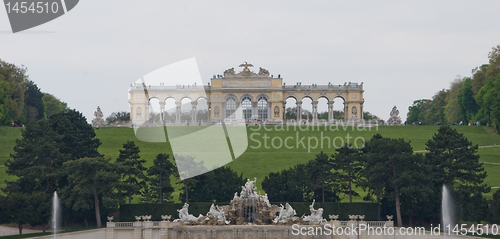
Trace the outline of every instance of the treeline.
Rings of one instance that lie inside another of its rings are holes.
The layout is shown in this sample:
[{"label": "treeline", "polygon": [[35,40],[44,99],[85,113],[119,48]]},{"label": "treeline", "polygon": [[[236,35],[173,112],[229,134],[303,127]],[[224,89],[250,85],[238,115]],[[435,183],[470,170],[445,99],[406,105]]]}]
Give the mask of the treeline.
[{"label": "treeline", "polygon": [[329,156],[322,152],[313,160],[276,173],[270,173],[261,184],[271,201],[300,202],[315,200],[321,202],[338,202],[341,195],[349,196],[349,201],[352,202],[352,196],[360,196],[353,188],[358,187],[368,192],[364,200],[378,203],[379,220],[384,220],[379,215],[394,215],[398,226],[402,226],[403,220],[410,225],[414,223],[425,225],[440,221],[442,186],[447,185],[453,192],[457,220],[481,223],[481,221],[500,222],[500,191],[496,192],[491,201],[486,200],[482,194],[490,191],[490,187],[484,184],[486,174],[477,154],[478,146],[473,144],[464,136],[448,126],[442,126],[434,136],[426,144],[428,152],[424,154],[414,154],[410,143],[400,139],[386,138],[377,133],[361,150],[348,145],[337,149],[335,154]]},{"label": "treeline", "polygon": [[87,227],[91,223],[101,227],[104,220],[111,210],[116,210],[120,204],[131,203],[134,198],[143,203],[158,203],[171,202],[174,189],[173,181],[178,181],[185,186],[180,200],[190,201],[219,201],[228,202],[245,181],[242,175],[238,175],[229,168],[223,167],[198,176],[180,181],[175,161],[202,168],[204,163],[197,162],[191,157],[175,156],[175,160],[166,154],[158,154],[149,168],[144,167],[145,161],[140,155],[140,148],[132,141],[125,142],[115,161],[98,152],[98,148],[101,144],[92,127],[81,113],[75,110],[68,110],[39,120],[28,123],[22,133],[22,138],[16,140],[16,145],[10,159],[5,164],[7,174],[15,176],[16,180],[8,181],[5,190],[6,196],[0,196],[0,223],[18,223],[20,235],[24,224],[41,225],[45,229],[50,220],[52,195],[57,192],[60,200],[64,225],[71,223],[84,223]]},{"label": "treeline", "polygon": [[61,101],[49,93],[43,93],[34,82],[30,80],[27,74],[27,69],[23,66],[19,67],[15,65],[0,60],[0,125],[21,125],[31,121],[45,118],[68,109],[67,104]]},{"label": "treeline", "polygon": [[450,89],[444,89],[438,92],[430,99],[422,99],[414,101],[410,107],[407,116],[407,125],[417,121],[427,125],[442,124],[462,124],[466,125],[470,123],[473,124],[478,122],[483,125],[495,125],[500,134],[500,45],[496,45],[488,55],[489,59],[489,63],[472,69],[472,76],[455,79],[451,84]]}]

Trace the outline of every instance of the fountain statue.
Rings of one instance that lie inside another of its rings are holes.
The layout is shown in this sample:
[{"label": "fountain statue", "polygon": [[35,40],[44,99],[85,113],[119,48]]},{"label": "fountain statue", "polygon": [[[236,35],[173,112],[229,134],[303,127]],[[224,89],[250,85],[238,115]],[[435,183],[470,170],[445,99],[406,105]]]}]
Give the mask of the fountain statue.
[{"label": "fountain statue", "polygon": [[229,205],[221,206],[212,204],[206,216],[200,215],[196,217],[188,213],[189,204],[185,203],[182,209],[177,210],[179,213],[179,219],[175,219],[174,222],[180,222],[189,225],[267,225],[271,224],[286,225],[291,225],[295,223],[304,224],[319,224],[327,221],[322,216],[323,212],[323,208],[314,209],[314,199],[310,207],[311,215],[307,216],[297,217],[296,212],[289,203],[280,206],[272,205],[269,201],[267,194],[261,195],[257,192],[256,183],[256,179],[252,180],[247,180],[238,197],[237,191]]},{"label": "fountain statue", "polygon": [[295,217],[296,213],[296,212],[291,206],[289,203],[286,203],[284,207],[281,203],[279,214],[273,221],[275,223],[282,222],[280,223],[285,223],[289,220],[287,219],[292,219],[292,221],[295,221],[299,218]]},{"label": "fountain statue", "polygon": [[204,216],[200,214],[199,217],[195,217],[191,214],[188,213],[189,204],[187,203],[185,203],[182,209],[177,210],[179,213],[179,219],[175,219],[174,222],[194,222],[203,217]]},{"label": "fountain statue", "polygon": [[320,208],[316,210],[314,208],[315,199],[310,206],[310,210],[311,214],[310,216],[306,216],[301,220],[306,221],[316,224],[319,224],[327,220],[325,218],[324,220],[322,216],[323,212],[323,208]]}]

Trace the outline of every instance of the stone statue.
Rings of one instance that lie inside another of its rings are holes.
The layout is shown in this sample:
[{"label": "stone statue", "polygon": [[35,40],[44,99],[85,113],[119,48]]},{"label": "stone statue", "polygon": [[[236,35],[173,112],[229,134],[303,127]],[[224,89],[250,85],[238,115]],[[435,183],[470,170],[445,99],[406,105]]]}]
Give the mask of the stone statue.
[{"label": "stone statue", "polygon": [[92,126],[97,127],[106,125],[103,119],[103,114],[99,106],[98,105],[97,109],[94,114],[95,118],[92,121]]},{"label": "stone statue", "polygon": [[274,109],[274,117],[279,117],[279,108],[277,105]]},{"label": "stone statue", "polygon": [[354,107],[352,109],[352,117],[355,118],[357,117],[357,109],[358,108]]},{"label": "stone statue", "polygon": [[303,221],[308,221],[312,223],[318,224],[324,221],[326,221],[326,219],[323,219],[322,215],[323,213],[323,208],[319,208],[318,210],[315,210],[314,207],[315,200],[312,201],[314,202],[310,205],[310,209],[311,215],[309,216],[305,216],[303,219]]},{"label": "stone statue", "polygon": [[187,203],[185,203],[182,209],[178,209],[177,211],[179,212],[179,219],[175,219],[174,222],[191,222],[196,221],[204,216],[200,214],[199,217],[195,217],[191,214],[188,213],[189,204]]},{"label": "stone statue", "polygon": [[259,67],[260,69],[258,75],[265,76],[265,77],[269,77],[269,73],[270,75],[269,71],[263,68]]},{"label": "stone statue", "polygon": [[216,106],[214,110],[214,115],[215,117],[219,117],[219,108]]},{"label": "stone statue", "polygon": [[224,214],[224,210],[218,206],[214,206],[214,204],[212,204],[208,213],[207,212],[207,217],[210,217],[215,218],[220,222],[224,222],[225,224],[229,224],[229,221],[227,221]]},{"label": "stone statue", "polygon": [[234,68],[230,68],[230,69],[224,71],[224,77],[233,76],[236,74]]},{"label": "stone statue", "polygon": [[291,220],[297,219],[293,217],[296,215],[296,211],[292,208],[290,204],[286,203],[286,204],[284,207],[281,203],[279,214],[273,221],[275,223],[281,222],[282,223],[286,223],[288,219],[293,219]]},{"label": "stone statue", "polygon": [[240,194],[241,197],[244,198],[257,197],[260,195],[257,195],[256,191],[257,189],[255,185],[256,181],[256,177],[253,182],[248,179],[244,186],[242,186],[242,190]]},{"label": "stone statue", "polygon": [[396,106],[394,106],[391,111],[390,113],[390,117],[387,122],[388,125],[401,125],[401,118],[399,116],[399,111],[398,111]]},{"label": "stone statue", "polygon": [[248,67],[253,67],[253,65],[249,63],[248,64],[245,60],[244,64],[240,64],[239,67],[244,67],[243,72],[250,72],[250,69],[249,71]]}]

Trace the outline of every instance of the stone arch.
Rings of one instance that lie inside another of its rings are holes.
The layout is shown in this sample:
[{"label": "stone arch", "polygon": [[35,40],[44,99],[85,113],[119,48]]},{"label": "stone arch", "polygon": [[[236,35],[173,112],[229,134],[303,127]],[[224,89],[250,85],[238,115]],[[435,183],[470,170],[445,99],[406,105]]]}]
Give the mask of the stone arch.
[{"label": "stone arch", "polygon": [[229,97],[234,97],[234,98],[238,103],[238,98],[236,94],[234,93],[226,93],[224,96],[224,102],[226,102]]},{"label": "stone arch", "polygon": [[241,95],[239,101],[241,102],[245,97],[249,97],[252,103],[253,102],[254,102],[256,98],[254,98],[253,94],[249,93],[245,93]]},{"label": "stone arch", "polygon": [[296,100],[297,103],[299,101],[297,96],[293,94],[290,94],[285,97],[285,101],[286,101],[290,98],[292,98]]}]

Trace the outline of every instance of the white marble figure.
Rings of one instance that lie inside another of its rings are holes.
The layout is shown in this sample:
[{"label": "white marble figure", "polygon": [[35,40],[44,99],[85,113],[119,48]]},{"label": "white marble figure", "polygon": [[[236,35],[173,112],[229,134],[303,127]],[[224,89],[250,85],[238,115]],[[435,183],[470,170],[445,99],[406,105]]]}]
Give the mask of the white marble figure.
[{"label": "white marble figure", "polygon": [[222,222],[226,223],[224,224],[229,224],[229,221],[226,221],[225,214],[224,215],[224,210],[217,205],[218,206],[214,206],[214,204],[212,204],[208,213],[207,212],[207,217],[212,217],[217,219],[217,221]]},{"label": "white marble figure", "polygon": [[261,202],[262,201],[261,203],[265,204],[267,207],[271,207],[271,205],[268,198],[267,193],[265,195],[260,197]]},{"label": "white marble figure", "polygon": [[182,209],[178,209],[177,211],[179,212],[179,219],[175,219],[174,222],[189,222],[196,221],[202,217],[204,216],[200,214],[198,217],[194,217],[193,215],[188,213],[189,204],[187,203],[185,203]]},{"label": "white marble figure", "polygon": [[323,208],[319,208],[318,210],[315,210],[314,207],[315,200],[314,199],[311,205],[310,204],[310,209],[311,215],[309,216],[305,216],[303,219],[303,221],[308,221],[317,224],[324,222],[327,219],[323,219],[322,215],[323,213]]},{"label": "white marble figure", "polygon": [[253,197],[258,198],[259,196],[256,192],[257,189],[255,185],[256,181],[256,177],[253,182],[248,179],[244,186],[242,186],[242,190],[240,194],[240,197],[243,198],[249,198]]},{"label": "white marble figure", "polygon": [[288,219],[293,219],[293,218],[296,214],[296,212],[287,202],[285,206],[284,207],[281,203],[279,214],[273,221],[275,223],[281,222],[282,223],[286,223]]}]

